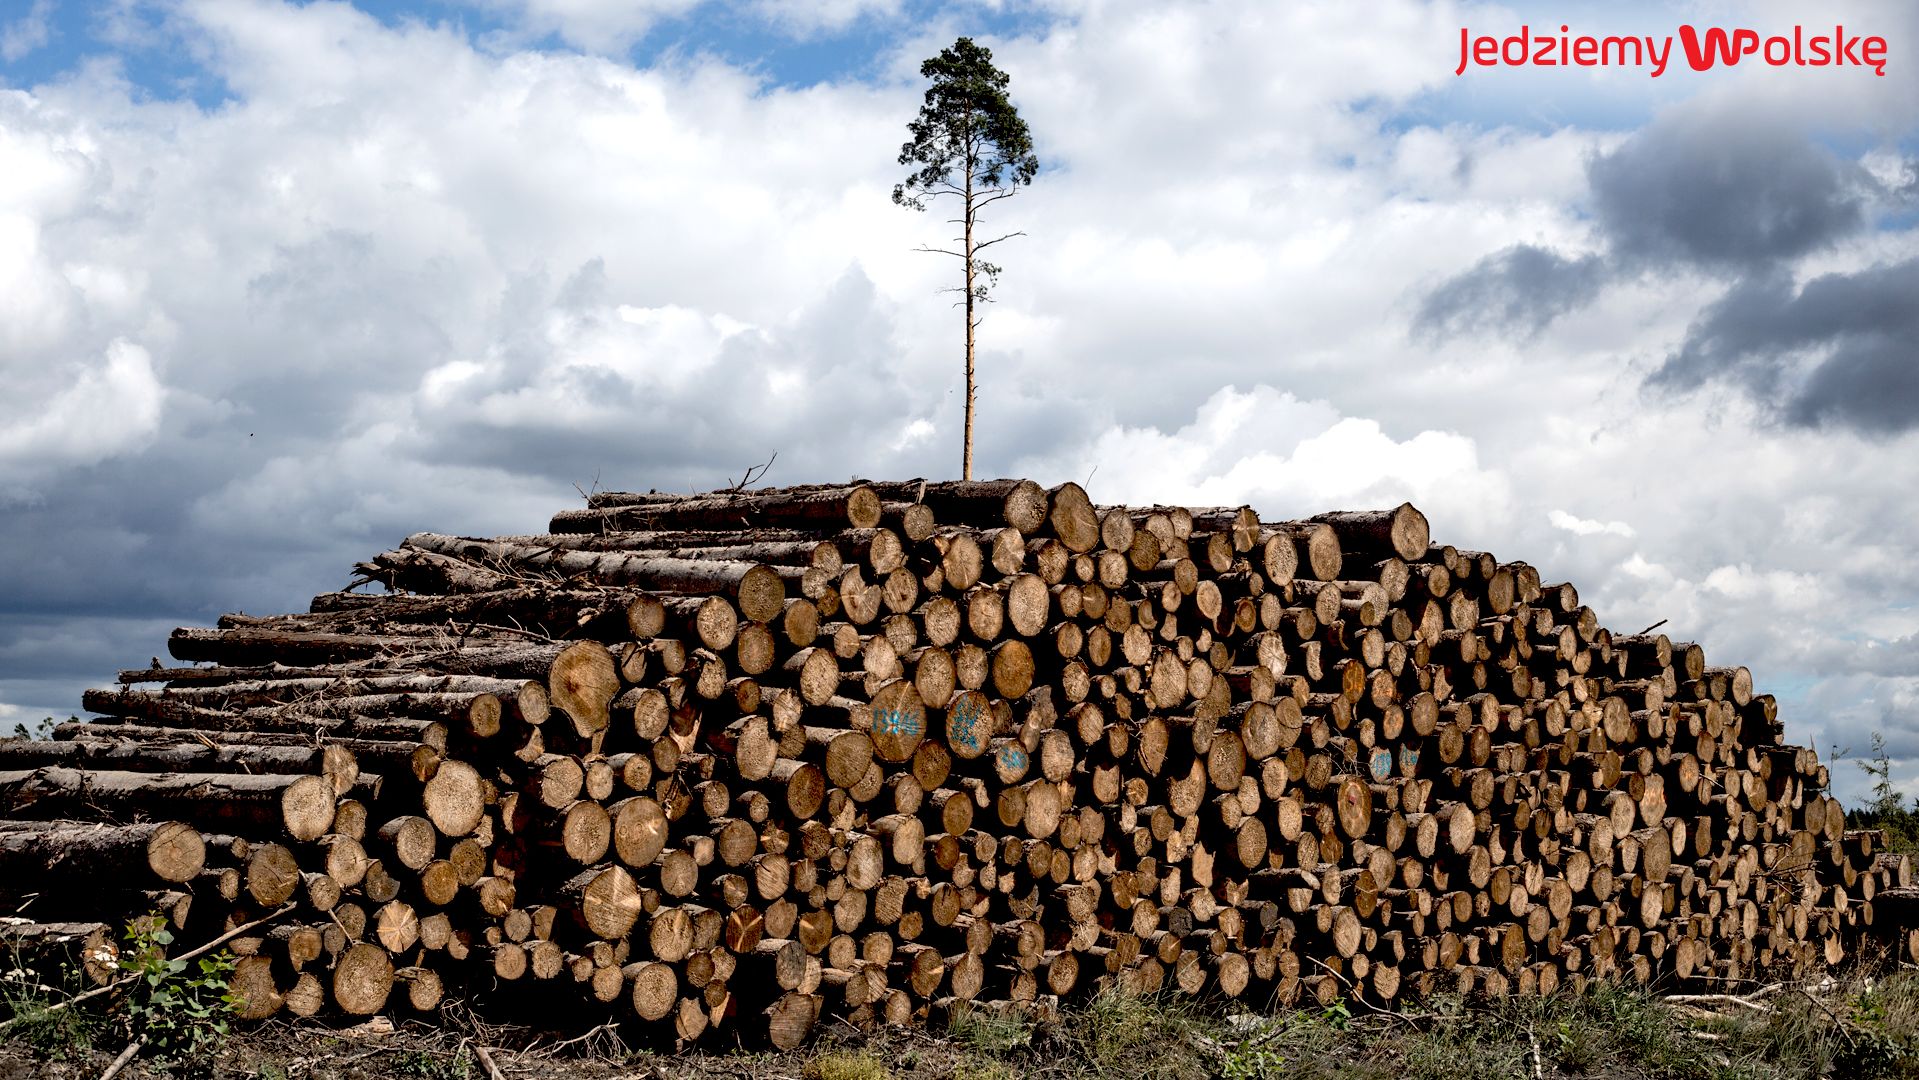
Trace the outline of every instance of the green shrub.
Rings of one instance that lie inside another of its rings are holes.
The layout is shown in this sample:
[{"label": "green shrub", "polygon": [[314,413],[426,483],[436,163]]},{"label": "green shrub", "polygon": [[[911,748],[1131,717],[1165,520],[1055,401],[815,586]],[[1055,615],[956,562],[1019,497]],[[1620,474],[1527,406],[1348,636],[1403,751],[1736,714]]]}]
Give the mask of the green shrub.
[{"label": "green shrub", "polygon": [[228,1035],[236,1001],[229,984],[236,960],[226,950],[193,962],[167,958],[166,948],[174,938],[159,916],[148,916],[131,922],[124,933],[129,947],[122,952],[119,963],[123,971],[138,977],[127,1000],[127,1020],[133,1037],[142,1038],[162,1055],[193,1058],[213,1049]]}]

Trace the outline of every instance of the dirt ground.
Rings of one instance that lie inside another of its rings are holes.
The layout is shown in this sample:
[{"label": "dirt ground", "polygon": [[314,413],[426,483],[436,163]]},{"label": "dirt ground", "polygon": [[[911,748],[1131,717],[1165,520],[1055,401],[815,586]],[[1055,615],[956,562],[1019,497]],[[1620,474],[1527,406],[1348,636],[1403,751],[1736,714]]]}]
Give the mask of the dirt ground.
[{"label": "dirt ground", "polygon": [[[569,1046],[546,1043],[517,1051],[493,1047],[487,1053],[509,1080],[808,1080],[870,1080],[995,1075],[997,1070],[968,1067],[969,1052],[953,1042],[916,1032],[892,1032],[869,1038],[849,1032],[839,1039],[829,1034],[807,1049],[788,1053],[710,1050],[681,1054],[622,1049],[609,1037]],[[138,1058],[118,1075],[125,1080],[383,1080],[412,1076],[424,1080],[488,1080],[470,1038],[418,1025],[387,1032],[273,1024],[235,1035],[217,1054],[194,1063]],[[51,1051],[16,1043],[0,1044],[0,1080],[96,1080],[113,1061],[118,1048],[69,1048]],[[852,1071],[835,1067],[835,1061],[856,1061]],[[874,1073],[869,1062],[877,1062],[884,1072]]]},{"label": "dirt ground", "polygon": [[[1044,1025],[968,1009],[922,1029],[862,1031],[828,1020],[808,1047],[783,1054],[721,1045],[683,1054],[629,1043],[636,1033],[608,1026],[566,1035],[480,1022],[458,1005],[396,1027],[384,1019],[348,1026],[272,1021],[240,1029],[211,1051],[181,1061],[139,1056],[118,1076],[138,1080],[665,1080],[1007,1080],[1121,1077],[1127,1080],[1387,1080],[1817,1080],[1919,1080],[1919,972],[1897,971],[1812,985],[1769,984],[1734,993],[1675,997],[1642,989],[1601,985],[1548,998],[1433,999],[1383,1014],[1345,1005],[1262,1014],[1177,999],[1104,996],[1075,1005]],[[0,1079],[99,1080],[126,1042],[123,1016],[96,1016],[55,1028],[15,1029],[0,1046]]]}]

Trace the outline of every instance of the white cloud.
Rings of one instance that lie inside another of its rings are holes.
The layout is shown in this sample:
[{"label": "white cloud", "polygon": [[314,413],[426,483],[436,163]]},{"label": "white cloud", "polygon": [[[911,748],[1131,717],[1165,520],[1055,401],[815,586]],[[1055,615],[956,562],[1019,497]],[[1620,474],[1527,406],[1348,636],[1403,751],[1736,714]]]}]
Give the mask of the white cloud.
[{"label": "white cloud", "polygon": [[1552,509],[1547,518],[1553,526],[1580,536],[1609,535],[1631,538],[1637,534],[1629,524],[1620,521],[1602,522],[1580,518],[1560,509]]},{"label": "white cloud", "polygon": [[554,35],[567,44],[599,55],[619,56],[661,25],[678,20],[752,20],[798,41],[842,32],[865,18],[891,19],[900,16],[902,0],[464,0],[466,4],[501,14],[511,22],[509,41],[524,42]]},{"label": "white cloud", "polygon": [[1326,402],[1302,402],[1290,394],[1262,384],[1247,391],[1225,387],[1202,404],[1190,422],[1176,429],[1113,427],[1071,454],[1026,462],[1022,472],[1089,482],[1104,500],[1148,503],[1179,502],[1195,505],[1253,505],[1274,516],[1302,515],[1337,505],[1393,505],[1410,499],[1442,519],[1457,516],[1501,521],[1510,513],[1512,494],[1504,475],[1480,467],[1474,441],[1453,432],[1426,430],[1395,440],[1375,420],[1343,416]]},{"label": "white cloud", "polygon": [[871,18],[890,19],[900,16],[902,8],[901,0],[753,0],[752,9],[770,24],[802,39],[826,33],[842,32],[860,20]]},{"label": "white cloud", "polygon": [[51,39],[51,29],[49,18],[53,10],[53,0],[34,0],[26,14],[0,27],[0,61],[11,63],[18,61],[48,44]]},{"label": "white cloud", "polygon": [[146,349],[122,339],[110,343],[100,364],[76,365],[69,381],[49,398],[0,401],[0,494],[23,495],[33,481],[59,468],[89,465],[143,447],[158,431],[165,393]]},{"label": "white cloud", "polygon": [[706,0],[481,0],[482,5],[510,13],[517,19],[520,33],[535,37],[551,33],[579,48],[607,55],[619,54],[639,40],[660,21],[685,15],[702,5]]},{"label": "white cloud", "polygon": [[935,425],[925,418],[915,418],[904,427],[892,448],[895,452],[924,444],[931,440],[937,432]]}]

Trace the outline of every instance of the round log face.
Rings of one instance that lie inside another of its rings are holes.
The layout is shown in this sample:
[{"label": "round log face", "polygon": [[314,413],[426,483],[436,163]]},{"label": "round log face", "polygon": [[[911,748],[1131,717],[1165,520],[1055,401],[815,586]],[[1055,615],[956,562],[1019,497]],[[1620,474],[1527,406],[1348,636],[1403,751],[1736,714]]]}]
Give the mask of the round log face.
[{"label": "round log face", "polygon": [[376,944],[360,943],[352,946],[343,954],[333,970],[332,988],[335,1004],[348,1015],[370,1015],[380,1010],[385,1004],[393,983],[393,967],[386,951]]},{"label": "round log face", "polygon": [[621,686],[618,668],[612,656],[605,647],[595,642],[578,642],[561,651],[552,662],[547,684],[549,705],[564,712],[583,735],[603,729],[609,721],[608,708]]},{"label": "round log face", "polygon": [[884,762],[897,763],[910,760],[926,733],[926,710],[913,683],[905,680],[894,680],[882,686],[872,701],[873,724],[871,738],[874,753]]},{"label": "round log face", "polygon": [[435,828],[444,836],[461,837],[474,833],[485,814],[485,799],[480,776],[471,766],[459,761],[443,761],[424,787],[423,800],[425,813]]}]

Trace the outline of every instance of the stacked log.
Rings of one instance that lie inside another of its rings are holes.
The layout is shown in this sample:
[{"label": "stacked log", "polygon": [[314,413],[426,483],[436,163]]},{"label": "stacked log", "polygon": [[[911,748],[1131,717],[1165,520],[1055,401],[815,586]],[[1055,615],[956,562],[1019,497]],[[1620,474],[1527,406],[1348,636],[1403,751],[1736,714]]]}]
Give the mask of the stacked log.
[{"label": "stacked log", "polygon": [[858,1023],[908,1023],[969,1000],[1043,1009],[1111,987],[1292,1003],[1354,996],[1377,1005],[1435,992],[1540,993],[1597,979],[1711,984],[1841,963],[1872,920],[1874,892],[1909,885],[1910,868],[1849,831],[1814,752],[1785,744],[1776,705],[1741,667],[1709,666],[1698,644],[1608,632],[1570,584],[1546,583],[1531,565],[1434,544],[1413,506],[1268,523],[1250,509],[1097,506],[1079,486],[1010,481],[843,484],[693,495],[598,493],[536,534],[483,539],[420,533],[357,568],[386,591],[325,593],[303,614],[224,617],[216,628],[176,630],[168,648],[180,666],[130,670],[83,702],[99,718],[58,728],[55,741],[0,743],[0,891],[40,922],[5,932],[58,950],[91,931],[51,924],[161,912],[192,942],[282,911],[269,928],[234,940],[245,1014],[431,1010],[450,989],[532,1002],[601,1002],[683,1044],[728,1032],[792,1047],[827,1013]]}]

